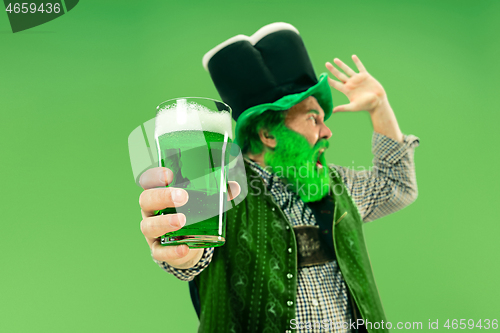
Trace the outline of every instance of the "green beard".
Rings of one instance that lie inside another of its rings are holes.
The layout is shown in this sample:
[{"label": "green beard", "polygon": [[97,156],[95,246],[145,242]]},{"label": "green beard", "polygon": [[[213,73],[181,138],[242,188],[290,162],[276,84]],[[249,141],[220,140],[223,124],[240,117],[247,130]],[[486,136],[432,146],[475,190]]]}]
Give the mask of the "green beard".
[{"label": "green beard", "polygon": [[316,165],[320,149],[329,147],[328,141],[323,139],[319,141],[315,146],[311,148],[309,143],[304,136],[290,129],[283,125],[279,125],[272,133],[277,140],[277,144],[273,151],[265,152],[264,159],[265,164],[271,167],[273,173],[280,177],[284,178],[287,188],[297,194],[305,202],[311,202],[320,200],[327,195],[330,189],[330,181],[328,169],[326,165],[325,154],[322,153],[319,160],[323,168],[319,169]]}]

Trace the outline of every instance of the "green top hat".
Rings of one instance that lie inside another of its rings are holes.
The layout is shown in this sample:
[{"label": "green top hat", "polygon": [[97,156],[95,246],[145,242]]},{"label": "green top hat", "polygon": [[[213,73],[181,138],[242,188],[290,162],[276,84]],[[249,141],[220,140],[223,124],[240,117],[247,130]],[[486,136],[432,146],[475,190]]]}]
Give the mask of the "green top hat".
[{"label": "green top hat", "polygon": [[315,97],[325,113],[325,121],[331,115],[333,107],[331,92],[328,82],[328,76],[325,72],[317,79],[305,47],[297,29],[290,24],[279,22],[264,26],[251,36],[239,35],[233,37],[218,45],[203,56],[203,66],[209,72],[222,100],[232,108],[232,115],[237,124],[235,130],[235,141],[240,147],[245,139],[242,134],[244,128],[265,111],[270,110],[280,111],[288,109],[310,96]]}]

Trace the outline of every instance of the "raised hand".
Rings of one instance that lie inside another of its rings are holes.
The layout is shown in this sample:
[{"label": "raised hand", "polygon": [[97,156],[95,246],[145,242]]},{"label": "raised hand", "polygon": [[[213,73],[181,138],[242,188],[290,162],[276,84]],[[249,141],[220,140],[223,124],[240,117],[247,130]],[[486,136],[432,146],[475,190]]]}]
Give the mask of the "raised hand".
[{"label": "raised hand", "polygon": [[357,73],[338,58],[334,58],[334,63],[344,71],[342,72],[335,67],[329,62],[326,63],[326,67],[340,82],[328,77],[329,85],[347,96],[350,102],[349,104],[339,105],[334,108],[332,112],[351,111],[361,111],[363,110],[371,112],[387,103],[387,97],[384,89],[380,83],[372,76],[367,71],[357,56],[353,54],[352,58],[360,73]]}]

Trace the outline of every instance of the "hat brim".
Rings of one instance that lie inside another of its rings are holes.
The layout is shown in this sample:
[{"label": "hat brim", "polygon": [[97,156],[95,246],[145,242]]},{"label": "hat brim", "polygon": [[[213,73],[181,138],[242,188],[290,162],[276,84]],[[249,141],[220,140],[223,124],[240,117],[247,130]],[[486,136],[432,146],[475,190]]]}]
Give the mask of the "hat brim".
[{"label": "hat brim", "polygon": [[235,134],[235,143],[242,147],[241,143],[245,140],[242,136],[244,128],[256,117],[268,110],[280,111],[287,110],[310,96],[314,96],[325,113],[324,119],[327,120],[331,115],[333,108],[333,103],[331,90],[328,81],[328,73],[322,73],[319,78],[319,82],[304,92],[288,95],[272,103],[267,103],[254,106],[244,111],[239,117],[236,123]]}]

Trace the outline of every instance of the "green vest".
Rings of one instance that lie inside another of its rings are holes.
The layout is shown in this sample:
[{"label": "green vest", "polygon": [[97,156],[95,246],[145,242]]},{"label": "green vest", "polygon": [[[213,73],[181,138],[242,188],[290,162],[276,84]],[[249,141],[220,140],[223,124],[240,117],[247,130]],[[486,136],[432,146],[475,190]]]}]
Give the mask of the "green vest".
[{"label": "green vest", "polygon": [[[216,248],[211,262],[207,268],[195,278],[201,308],[199,332],[207,333],[244,332],[285,332],[291,330],[291,320],[295,318],[295,305],[297,289],[297,252],[295,236],[290,222],[275,202],[270,192],[266,192],[262,179],[245,163],[248,182],[248,194],[242,202],[227,212],[226,242],[224,246]],[[386,319],[373,274],[362,231],[362,219],[356,206],[336,170],[331,167],[332,181],[332,193],[335,203],[333,237],[337,260],[343,276],[362,317],[367,321],[380,324],[383,320],[385,328]],[[387,329],[376,329],[367,327],[369,332],[388,332]]]}]

